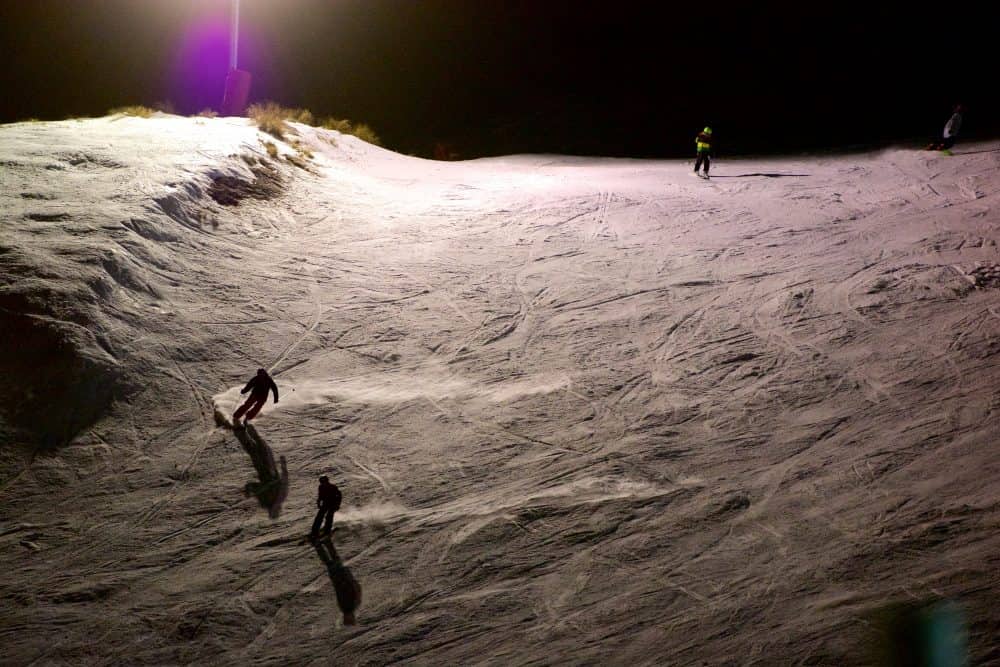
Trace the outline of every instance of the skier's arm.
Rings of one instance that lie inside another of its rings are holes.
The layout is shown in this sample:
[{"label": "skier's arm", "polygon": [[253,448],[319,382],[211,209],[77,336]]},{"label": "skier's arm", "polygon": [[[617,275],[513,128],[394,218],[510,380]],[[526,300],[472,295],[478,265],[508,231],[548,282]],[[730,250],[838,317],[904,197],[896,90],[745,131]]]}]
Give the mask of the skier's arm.
[{"label": "skier's arm", "polygon": [[273,392],[274,399],[274,403],[278,403],[278,390],[276,384],[273,380],[270,380],[270,387]]},{"label": "skier's arm", "polygon": [[252,378],[251,379],[241,391],[240,394],[245,394],[252,389],[253,385],[255,384],[256,378],[256,377]]}]

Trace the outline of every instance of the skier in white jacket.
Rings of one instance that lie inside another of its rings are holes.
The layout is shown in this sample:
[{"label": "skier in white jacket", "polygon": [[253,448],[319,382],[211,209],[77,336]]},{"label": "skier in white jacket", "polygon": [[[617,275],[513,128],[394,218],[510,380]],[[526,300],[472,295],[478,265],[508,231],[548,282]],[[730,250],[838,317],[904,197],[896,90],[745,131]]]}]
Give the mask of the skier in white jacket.
[{"label": "skier in white jacket", "polygon": [[961,128],[965,107],[961,104],[957,104],[953,110],[953,114],[946,124],[942,133],[942,140],[933,142],[928,146],[928,150],[948,150],[954,146]]}]

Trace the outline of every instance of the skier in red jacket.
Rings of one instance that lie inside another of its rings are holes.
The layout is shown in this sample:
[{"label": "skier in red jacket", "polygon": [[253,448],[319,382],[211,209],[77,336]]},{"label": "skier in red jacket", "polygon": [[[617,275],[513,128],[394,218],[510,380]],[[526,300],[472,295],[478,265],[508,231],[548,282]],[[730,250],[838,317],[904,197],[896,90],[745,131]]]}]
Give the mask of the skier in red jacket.
[{"label": "skier in red jacket", "polygon": [[[259,368],[256,376],[251,379],[241,391],[241,395],[251,391],[250,396],[233,415],[233,427],[245,426],[247,422],[254,418],[267,401],[269,391],[273,391],[274,403],[278,403],[278,390],[276,385],[265,369]],[[246,414],[245,420],[241,425],[240,420]]]}]

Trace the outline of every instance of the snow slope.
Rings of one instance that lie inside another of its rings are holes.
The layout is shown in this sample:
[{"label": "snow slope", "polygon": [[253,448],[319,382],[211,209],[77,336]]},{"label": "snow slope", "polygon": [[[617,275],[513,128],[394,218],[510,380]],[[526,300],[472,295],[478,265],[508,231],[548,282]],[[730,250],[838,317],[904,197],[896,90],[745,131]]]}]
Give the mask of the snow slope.
[{"label": "snow slope", "polygon": [[[117,118],[0,126],[0,367],[8,378],[0,393],[0,635],[9,664],[588,664],[681,665],[864,664],[872,614],[889,602],[949,597],[963,609],[975,664],[1000,664],[1000,618],[994,609],[1000,568],[998,431],[1000,145],[962,146],[954,157],[903,150],[863,155],[719,161],[709,183],[691,177],[689,163],[531,156],[443,164],[400,156],[335,133],[296,125],[297,136],[280,143],[239,119]],[[341,569],[300,539],[313,517],[316,478],[328,473],[345,493],[334,542]],[[219,427],[258,365],[271,369],[282,394],[245,434]],[[343,626],[331,580],[345,568],[364,589],[356,626]]]}]

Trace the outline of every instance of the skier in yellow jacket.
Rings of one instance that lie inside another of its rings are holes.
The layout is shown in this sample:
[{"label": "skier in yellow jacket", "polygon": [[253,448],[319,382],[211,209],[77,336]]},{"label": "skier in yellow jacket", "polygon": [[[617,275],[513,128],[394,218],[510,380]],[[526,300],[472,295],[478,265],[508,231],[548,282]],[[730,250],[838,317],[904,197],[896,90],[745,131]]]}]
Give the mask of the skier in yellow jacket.
[{"label": "skier in yellow jacket", "polygon": [[705,127],[703,131],[698,134],[695,141],[697,152],[697,156],[694,168],[695,174],[698,174],[700,167],[704,164],[703,178],[709,178],[710,160],[711,153],[712,131],[711,127]]}]

